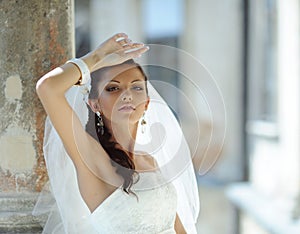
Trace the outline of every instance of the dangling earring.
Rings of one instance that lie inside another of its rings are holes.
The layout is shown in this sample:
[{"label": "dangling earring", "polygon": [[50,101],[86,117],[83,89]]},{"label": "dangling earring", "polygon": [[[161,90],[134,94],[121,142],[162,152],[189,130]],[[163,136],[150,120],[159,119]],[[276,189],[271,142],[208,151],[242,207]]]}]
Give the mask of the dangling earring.
[{"label": "dangling earring", "polygon": [[96,114],[98,117],[98,121],[96,125],[97,125],[97,133],[100,133],[102,136],[104,133],[104,123],[100,112],[98,111],[97,110]]},{"label": "dangling earring", "polygon": [[145,110],[142,117],[141,124],[142,128],[141,129],[142,133],[144,133],[146,129],[146,125],[147,123],[145,119]]}]

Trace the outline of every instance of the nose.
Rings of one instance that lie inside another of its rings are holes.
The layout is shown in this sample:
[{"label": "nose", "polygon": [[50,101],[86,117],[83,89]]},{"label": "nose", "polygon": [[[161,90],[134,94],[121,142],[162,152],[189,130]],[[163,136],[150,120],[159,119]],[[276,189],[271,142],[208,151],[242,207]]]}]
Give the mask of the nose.
[{"label": "nose", "polygon": [[128,90],[124,91],[124,92],[121,99],[123,100],[121,101],[132,101],[132,95],[130,91]]}]

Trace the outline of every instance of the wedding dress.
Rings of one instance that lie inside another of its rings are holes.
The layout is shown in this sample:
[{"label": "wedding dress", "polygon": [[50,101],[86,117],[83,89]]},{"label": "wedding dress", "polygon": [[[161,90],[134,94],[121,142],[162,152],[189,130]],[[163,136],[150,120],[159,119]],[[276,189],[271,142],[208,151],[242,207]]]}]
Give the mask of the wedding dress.
[{"label": "wedding dress", "polygon": [[[142,183],[148,183],[148,180],[159,180],[163,178],[159,172],[146,172],[144,173],[140,173],[140,181],[133,186],[138,199],[134,196],[129,196],[120,189],[118,189],[109,196],[91,215],[91,221],[96,230],[102,230],[98,233],[145,233],[149,234],[153,233],[176,233],[174,230],[174,224],[176,216],[177,202],[176,191],[173,185],[169,183],[163,186],[149,190],[144,190]],[[101,222],[104,220],[105,218],[105,222]]]},{"label": "wedding dress", "polygon": [[[76,172],[73,162],[67,154],[57,133],[48,118],[45,125],[44,146],[44,155],[50,182],[41,194],[33,212],[37,216],[47,213],[47,219],[43,226],[43,233],[64,234],[86,233],[90,234],[103,233],[130,233],[134,234],[153,233],[175,233],[174,226],[176,212],[188,234],[197,233],[195,225],[199,211],[199,201],[197,185],[189,150],[181,129],[171,110],[149,82],[148,86],[150,102],[147,112],[147,128],[143,134],[138,127],[135,151],[143,151],[154,157],[158,164],[160,171],[139,173],[140,179],[132,188],[138,197],[126,194],[119,187],[92,212],[88,208],[79,191]],[[88,121],[86,101],[89,86],[71,87],[66,96],[68,101],[81,121],[84,127]]]},{"label": "wedding dress", "polygon": [[[139,179],[137,183],[133,185],[132,190],[137,196],[127,194],[119,187],[101,203],[95,210],[91,212],[81,197],[76,179],[76,176],[69,177],[68,191],[69,195],[64,204],[65,209],[61,209],[58,213],[57,209],[52,210],[45,227],[43,233],[61,234],[66,233],[82,234],[86,233],[93,234],[99,233],[104,234],[139,234],[143,233],[152,234],[160,233],[167,234],[175,234],[174,225],[176,216],[177,202],[176,190],[170,182],[152,189],[145,189],[145,184],[149,185],[151,183],[161,184],[164,179],[162,175],[159,171],[147,172],[139,173]],[[69,221],[63,224],[59,216],[59,212],[63,215],[67,215]],[[74,175],[77,172],[73,171]]]}]

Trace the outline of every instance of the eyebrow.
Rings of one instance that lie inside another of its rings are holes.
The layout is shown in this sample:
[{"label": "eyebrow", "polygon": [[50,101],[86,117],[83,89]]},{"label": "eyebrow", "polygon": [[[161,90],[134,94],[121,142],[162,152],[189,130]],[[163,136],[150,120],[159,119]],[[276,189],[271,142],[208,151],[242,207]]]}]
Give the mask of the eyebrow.
[{"label": "eyebrow", "polygon": [[108,82],[108,83],[113,82],[120,83],[120,82],[115,80],[111,80],[109,81]]},{"label": "eyebrow", "polygon": [[[135,80],[134,80],[130,83],[141,82],[145,80],[137,79]],[[119,81],[115,80],[111,80],[107,83],[113,82],[120,83]]]},{"label": "eyebrow", "polygon": [[130,83],[139,82],[143,82],[145,80],[137,79],[133,81]]}]

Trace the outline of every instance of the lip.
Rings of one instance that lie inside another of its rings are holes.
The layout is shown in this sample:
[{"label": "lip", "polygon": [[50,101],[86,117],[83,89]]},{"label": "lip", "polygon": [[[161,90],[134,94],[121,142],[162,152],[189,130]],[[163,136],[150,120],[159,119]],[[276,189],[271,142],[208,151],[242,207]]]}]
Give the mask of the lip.
[{"label": "lip", "polygon": [[135,110],[135,107],[132,105],[125,105],[121,106],[118,110],[119,111],[126,112],[130,112]]}]

